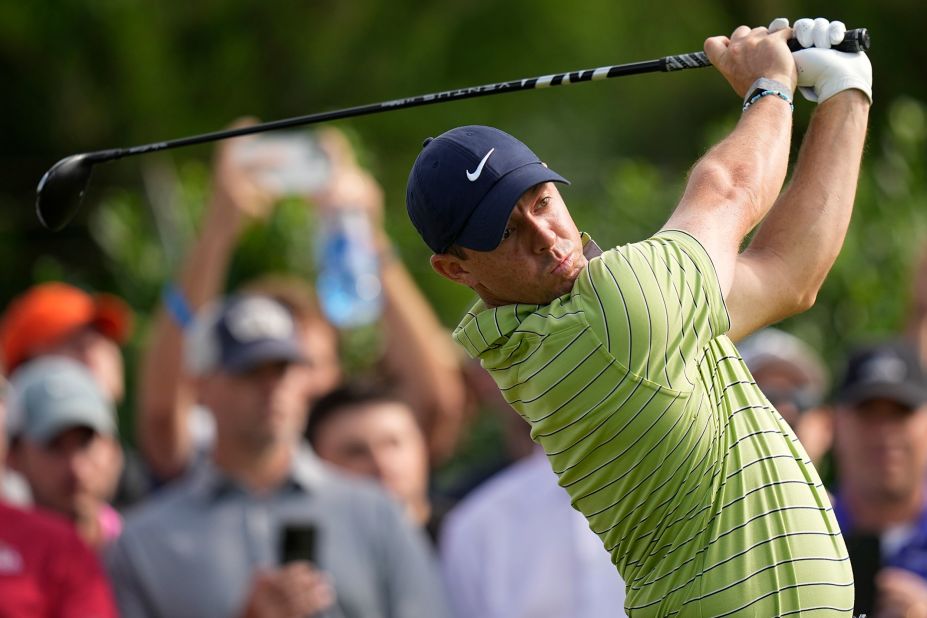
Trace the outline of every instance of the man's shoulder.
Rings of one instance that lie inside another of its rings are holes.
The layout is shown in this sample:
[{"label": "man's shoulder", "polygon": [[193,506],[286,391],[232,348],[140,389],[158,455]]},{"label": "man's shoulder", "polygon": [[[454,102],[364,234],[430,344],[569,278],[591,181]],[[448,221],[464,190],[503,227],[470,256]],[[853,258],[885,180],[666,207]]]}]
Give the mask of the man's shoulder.
[{"label": "man's shoulder", "polygon": [[29,509],[0,503],[0,538],[11,537],[5,540],[17,542],[25,542],[53,547],[64,543],[69,544],[80,540],[72,524],[62,516],[55,513],[35,508]]},{"label": "man's shoulder", "polygon": [[329,502],[334,502],[344,505],[360,506],[365,504],[373,506],[380,504],[390,504],[392,500],[381,486],[375,481],[345,472],[324,461],[318,461],[318,467],[319,476],[318,483],[311,488],[317,497]]},{"label": "man's shoulder", "polygon": [[123,535],[146,535],[155,530],[166,528],[172,528],[179,519],[186,519],[192,511],[197,510],[197,505],[202,503],[203,489],[194,469],[186,471],[183,475],[151,493],[140,502],[134,505],[125,513]]}]

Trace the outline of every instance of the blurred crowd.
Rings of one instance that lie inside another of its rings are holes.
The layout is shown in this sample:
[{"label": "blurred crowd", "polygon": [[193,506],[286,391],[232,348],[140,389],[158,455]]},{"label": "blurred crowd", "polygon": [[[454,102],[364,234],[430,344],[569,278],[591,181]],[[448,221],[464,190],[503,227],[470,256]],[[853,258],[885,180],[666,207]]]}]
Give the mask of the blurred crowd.
[{"label": "blurred crowd", "polygon": [[[507,406],[484,371],[459,352],[391,245],[383,225],[383,195],[375,179],[356,162],[349,140],[331,129],[316,135],[329,167],[324,183],[312,190],[311,203],[320,217],[349,210],[369,223],[379,309],[374,323],[384,342],[371,372],[345,371],[339,326],[323,310],[311,281],[272,273],[228,291],[225,278],[244,227],[269,216],[281,195],[260,173],[269,163],[239,156],[242,140],[227,141],[216,152],[211,195],[196,238],[156,307],[129,307],[119,298],[57,282],[40,284],[7,301],[0,323],[0,359],[4,376],[0,418],[0,616],[329,617],[360,618],[592,618],[621,615],[625,588],[600,542],[574,508],[523,423]],[[813,347],[783,330],[765,329],[738,346],[760,387],[788,423],[825,480],[854,564],[857,604],[872,615],[927,616],[927,345],[927,259],[915,281],[910,326],[896,338],[874,341],[853,333],[862,345],[841,363],[828,366]],[[453,487],[437,487],[434,471],[455,461],[480,414],[498,415],[505,446],[490,466],[470,466]],[[122,346],[133,336],[133,312],[152,312],[135,379],[126,381]],[[134,411],[119,419],[118,408]]]}]

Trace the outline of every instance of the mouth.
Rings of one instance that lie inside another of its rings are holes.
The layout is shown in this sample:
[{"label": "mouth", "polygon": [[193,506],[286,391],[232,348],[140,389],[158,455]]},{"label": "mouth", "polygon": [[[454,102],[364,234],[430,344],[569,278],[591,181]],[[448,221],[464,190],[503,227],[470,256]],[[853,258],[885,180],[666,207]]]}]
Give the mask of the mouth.
[{"label": "mouth", "polygon": [[561,275],[569,273],[572,270],[573,260],[572,254],[567,253],[565,257],[556,264],[549,272],[554,275]]}]

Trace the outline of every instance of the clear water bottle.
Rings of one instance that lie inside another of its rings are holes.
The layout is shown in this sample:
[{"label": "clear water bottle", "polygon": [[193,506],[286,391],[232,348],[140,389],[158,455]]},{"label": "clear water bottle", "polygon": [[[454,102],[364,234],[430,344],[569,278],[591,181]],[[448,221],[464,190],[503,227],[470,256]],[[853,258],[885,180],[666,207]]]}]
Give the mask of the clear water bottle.
[{"label": "clear water bottle", "polygon": [[338,328],[354,328],[369,324],[377,320],[382,312],[382,293],[378,261],[370,222],[364,210],[347,208],[323,214],[320,221],[317,243],[318,257],[318,276],[316,287],[321,306],[327,318]]}]

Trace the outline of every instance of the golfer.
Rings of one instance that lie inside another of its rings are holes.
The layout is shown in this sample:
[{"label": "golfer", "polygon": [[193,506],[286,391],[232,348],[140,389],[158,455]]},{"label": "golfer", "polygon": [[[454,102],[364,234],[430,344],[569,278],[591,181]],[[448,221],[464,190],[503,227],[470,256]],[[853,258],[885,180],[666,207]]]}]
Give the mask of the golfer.
[{"label": "golfer", "polygon": [[[871,98],[871,67],[864,53],[848,54],[826,48],[842,38],[843,24],[800,19],[793,33],[807,49],[791,54],[786,43],[793,34],[786,20],[776,20],[769,29],[744,27],[705,42],[707,56],[745,102],[737,126],[693,167],[682,199],[662,230],[644,241],[603,251],[575,226],[556,185],[568,182],[541,162],[523,143],[495,128],[472,126],[456,128],[426,143],[410,174],[406,202],[412,223],[434,253],[430,263],[440,275],[473,289],[480,296],[453,336],[490,371],[508,402],[526,419],[572,501],[604,543],[627,585],[626,610],[630,616],[848,616],[853,606],[853,580],[846,550],[820,478],[792,431],[759,391],[731,341],[810,307],[843,242],[852,209]],[[804,139],[791,182],[783,190],[792,133],[792,95],[797,84],[818,106]],[[743,238],[759,224],[751,243],[741,252]]]}]

